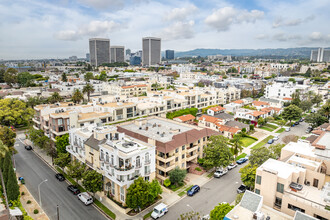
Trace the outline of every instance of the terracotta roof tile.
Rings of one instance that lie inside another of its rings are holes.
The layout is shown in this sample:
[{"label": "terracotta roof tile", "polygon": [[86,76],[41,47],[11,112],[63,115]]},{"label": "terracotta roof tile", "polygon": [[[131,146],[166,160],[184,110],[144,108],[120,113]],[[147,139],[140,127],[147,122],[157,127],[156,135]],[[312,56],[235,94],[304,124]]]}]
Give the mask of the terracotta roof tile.
[{"label": "terracotta roof tile", "polygon": [[269,103],[261,101],[254,101],[251,103],[255,106],[268,105],[269,105]]},{"label": "terracotta roof tile", "polygon": [[211,107],[210,110],[212,110],[216,112],[225,110],[226,109],[220,106],[215,106],[217,107]]},{"label": "terracotta roof tile", "polygon": [[203,115],[197,120],[211,122],[212,123],[216,123],[219,119],[215,117],[207,115]]},{"label": "terracotta roof tile", "polygon": [[184,115],[174,118],[175,119],[179,119],[183,122],[190,121],[190,120],[194,120],[195,118],[196,117],[190,114],[186,114],[188,115]]}]

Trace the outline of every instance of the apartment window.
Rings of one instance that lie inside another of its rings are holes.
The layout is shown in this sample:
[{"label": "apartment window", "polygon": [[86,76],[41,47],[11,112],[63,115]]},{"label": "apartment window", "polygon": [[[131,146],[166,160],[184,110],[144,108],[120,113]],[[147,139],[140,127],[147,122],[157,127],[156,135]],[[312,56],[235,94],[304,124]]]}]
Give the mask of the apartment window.
[{"label": "apartment window", "polygon": [[317,179],[313,179],[313,187],[318,187],[319,180]]},{"label": "apartment window", "polygon": [[136,161],[136,167],[139,167],[140,165],[140,156],[137,156]]},{"label": "apartment window", "polygon": [[293,204],[288,204],[288,208],[295,211],[299,211],[303,213],[305,213],[305,210],[296,206],[292,205]]},{"label": "apartment window", "polygon": [[[108,164],[109,160],[109,155],[107,151],[106,153],[106,161]],[[103,152],[102,151],[102,153],[103,153]],[[103,157],[102,156],[102,158],[103,158]]]},{"label": "apartment window", "polygon": [[178,153],[179,149],[180,148],[176,148],[175,153]]},{"label": "apartment window", "polygon": [[149,166],[145,166],[144,168],[145,174],[149,174],[150,172],[150,167]]},{"label": "apartment window", "polygon": [[63,119],[58,119],[58,125],[62,125],[63,123]]},{"label": "apartment window", "polygon": [[114,165],[114,157],[115,156],[111,155],[111,165]]},{"label": "apartment window", "polygon": [[203,137],[203,141],[205,141],[205,137]]},{"label": "apartment window", "polygon": [[101,158],[103,161],[104,157],[104,153],[102,149],[101,151]]},{"label": "apartment window", "polygon": [[95,121],[90,121],[90,124],[93,124],[94,122]]},{"label": "apartment window", "polygon": [[200,140],[198,140],[198,144],[200,144]]},{"label": "apartment window", "polygon": [[185,150],[185,146],[186,145],[182,146],[182,150]]},{"label": "apartment window", "polygon": [[125,202],[125,191],[124,187],[120,187],[120,200],[123,202]]},{"label": "apartment window", "polygon": [[256,182],[257,184],[261,184],[261,176],[258,176],[257,174]]},{"label": "apartment window", "polygon": [[183,155],[182,153],[182,159],[186,158],[185,157],[184,153]]},{"label": "apartment window", "polygon": [[314,214],[314,217],[320,220],[328,220],[328,219],[323,217],[316,214]]},{"label": "apartment window", "polygon": [[84,125],[85,124],[80,124],[80,127],[83,127]]},{"label": "apartment window", "polygon": [[284,191],[284,185],[280,183],[277,183],[277,192],[283,193]]},{"label": "apartment window", "polygon": [[178,157],[176,157],[175,161],[177,162],[178,161]]},{"label": "apartment window", "polygon": [[145,156],[145,162],[147,163],[151,162],[150,161],[149,153],[146,153]]},{"label": "apartment window", "polygon": [[280,198],[276,197],[275,202],[275,204],[274,205],[279,208],[281,208],[282,202],[282,198]]},{"label": "apartment window", "polygon": [[182,168],[184,168],[185,164],[186,163],[182,163]]},{"label": "apartment window", "polygon": [[150,177],[148,176],[146,176],[145,179],[145,181],[149,181]]},{"label": "apartment window", "polygon": [[260,195],[260,190],[259,189],[255,189],[255,193]]},{"label": "apartment window", "polygon": [[106,123],[106,117],[105,119],[101,119],[101,121],[102,123]]},{"label": "apartment window", "polygon": [[114,176],[114,169],[111,169],[111,175]]},{"label": "apartment window", "polygon": [[112,195],[115,195],[115,185],[114,181],[111,181],[111,191]]},{"label": "apartment window", "polygon": [[200,147],[198,147],[198,152],[200,152]]}]

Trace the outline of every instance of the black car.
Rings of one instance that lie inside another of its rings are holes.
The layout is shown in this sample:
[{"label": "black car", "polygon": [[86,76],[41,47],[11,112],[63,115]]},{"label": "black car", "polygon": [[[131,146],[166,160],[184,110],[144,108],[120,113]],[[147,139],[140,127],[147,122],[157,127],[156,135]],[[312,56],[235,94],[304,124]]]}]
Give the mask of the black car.
[{"label": "black car", "polygon": [[58,180],[62,182],[63,180],[64,182],[65,178],[61,173],[57,173],[56,175],[55,173],[55,176]]},{"label": "black car", "polygon": [[242,186],[241,184],[237,190],[237,193],[244,193],[247,189],[247,188],[243,183]]},{"label": "black car", "polygon": [[29,151],[33,149],[32,148],[30,145],[25,145],[25,149]]},{"label": "black car", "polygon": [[299,125],[299,121],[297,121],[293,124],[298,125]]},{"label": "black car", "polygon": [[80,192],[80,191],[77,186],[71,185],[70,185],[66,188],[73,193],[75,195],[79,194]]}]

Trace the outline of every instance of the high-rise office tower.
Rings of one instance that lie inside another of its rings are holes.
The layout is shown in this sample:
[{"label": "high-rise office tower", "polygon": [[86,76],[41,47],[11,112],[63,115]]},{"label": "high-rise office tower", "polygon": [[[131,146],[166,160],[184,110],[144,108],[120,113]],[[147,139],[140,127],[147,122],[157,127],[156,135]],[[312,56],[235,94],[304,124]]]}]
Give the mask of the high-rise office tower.
[{"label": "high-rise office tower", "polygon": [[126,56],[130,56],[131,54],[131,49],[126,49]]},{"label": "high-rise office tower", "polygon": [[319,48],[317,49],[319,50],[311,50],[311,55],[310,60],[316,62],[330,62],[330,51],[329,49]]},{"label": "high-rise office tower", "polygon": [[124,50],[124,46],[111,46],[110,48],[110,52],[111,56],[110,57],[111,63],[118,62],[125,62]]},{"label": "high-rise office tower", "polygon": [[86,61],[89,62],[90,62],[90,54],[88,53],[86,53]]},{"label": "high-rise office tower", "polygon": [[98,66],[105,63],[110,63],[110,39],[98,38],[93,38],[89,39],[90,59],[91,65],[96,66]]},{"label": "high-rise office tower", "polygon": [[146,37],[142,39],[142,65],[145,66],[155,65],[160,63],[161,61],[161,39],[159,38],[150,37]]},{"label": "high-rise office tower", "polygon": [[165,58],[169,60],[173,60],[174,58],[174,50],[166,50],[165,53]]}]

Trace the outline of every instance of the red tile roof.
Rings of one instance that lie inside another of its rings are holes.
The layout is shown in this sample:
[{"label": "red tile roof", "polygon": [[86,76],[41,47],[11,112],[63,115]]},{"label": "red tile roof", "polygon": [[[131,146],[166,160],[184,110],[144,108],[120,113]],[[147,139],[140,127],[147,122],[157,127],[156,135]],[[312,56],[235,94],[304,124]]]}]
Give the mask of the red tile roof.
[{"label": "red tile roof", "polygon": [[224,125],[218,125],[218,129],[223,132],[224,131],[231,132],[229,133],[236,134],[239,130],[240,132],[240,129]]},{"label": "red tile roof", "polygon": [[282,99],[284,100],[288,100],[289,101],[293,99],[291,98],[286,97]]},{"label": "red tile roof", "polygon": [[255,117],[257,117],[266,113],[262,111],[255,111],[251,113],[247,113]]},{"label": "red tile roof", "polygon": [[194,120],[195,118],[196,117],[190,114],[186,114],[188,115],[184,115],[174,118],[175,119],[179,119],[183,122],[190,121],[190,120]]},{"label": "red tile roof", "polygon": [[217,107],[211,107],[210,110],[212,110],[216,112],[218,111],[222,111],[226,109],[220,106],[215,106]]},{"label": "red tile roof", "polygon": [[268,105],[269,105],[269,103],[261,101],[254,101],[251,103],[255,106]]},{"label": "red tile roof", "polygon": [[213,123],[216,123],[219,119],[215,117],[207,115],[203,115],[197,120],[201,121],[205,121]]},{"label": "red tile roof", "polygon": [[241,104],[245,102],[242,100],[235,100],[237,101],[233,101],[233,103]]}]

